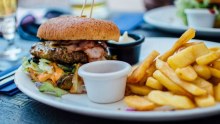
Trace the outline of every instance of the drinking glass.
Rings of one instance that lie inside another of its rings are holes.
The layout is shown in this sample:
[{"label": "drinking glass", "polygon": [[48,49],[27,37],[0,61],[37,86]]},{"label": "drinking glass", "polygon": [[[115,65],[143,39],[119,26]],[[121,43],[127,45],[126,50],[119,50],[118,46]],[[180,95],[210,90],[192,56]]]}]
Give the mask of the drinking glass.
[{"label": "drinking glass", "polygon": [[[93,12],[92,17],[95,18],[104,19],[108,18],[109,14],[109,11],[107,5],[106,0],[95,0],[93,8]],[[84,0],[69,0],[70,5],[72,9],[72,14],[75,16],[81,16],[82,7],[84,3]],[[87,2],[84,9],[83,16],[85,16],[89,17],[90,16],[91,6],[92,0],[87,0]]]},{"label": "drinking glass", "polygon": [[22,51],[22,50],[20,47],[16,46],[14,42],[15,38],[16,30],[16,14],[17,4],[17,0],[0,0],[0,32],[3,37],[7,42],[7,44],[5,48],[0,52],[0,59],[3,60],[14,61],[18,60],[21,56],[20,55]]}]

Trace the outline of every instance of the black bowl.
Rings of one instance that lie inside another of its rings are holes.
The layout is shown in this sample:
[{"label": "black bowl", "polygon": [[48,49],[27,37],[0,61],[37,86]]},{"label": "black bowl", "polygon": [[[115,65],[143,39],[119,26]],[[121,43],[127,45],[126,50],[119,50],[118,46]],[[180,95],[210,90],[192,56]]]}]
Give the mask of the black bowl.
[{"label": "black bowl", "polygon": [[139,60],[140,53],[141,49],[141,44],[144,42],[145,38],[143,35],[128,33],[128,36],[136,40],[135,42],[121,43],[122,44],[116,43],[107,42],[108,49],[110,53],[110,55],[114,56],[115,54],[116,56],[118,61],[119,60],[127,62],[132,65],[136,64]]}]

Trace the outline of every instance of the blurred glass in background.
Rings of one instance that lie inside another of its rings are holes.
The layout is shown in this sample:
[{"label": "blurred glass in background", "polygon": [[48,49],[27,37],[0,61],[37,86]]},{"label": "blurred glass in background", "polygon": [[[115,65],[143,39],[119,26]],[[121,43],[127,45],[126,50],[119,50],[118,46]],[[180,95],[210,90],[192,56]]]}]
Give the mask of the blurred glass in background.
[{"label": "blurred glass in background", "polygon": [[[92,17],[95,18],[105,19],[108,18],[109,14],[109,12],[106,0],[95,0],[95,2],[93,6],[93,12]],[[84,3],[85,0],[73,0],[69,0],[69,3],[72,10],[72,14],[75,16],[79,16],[81,15],[82,7]],[[93,1],[94,0],[86,0],[88,2],[85,5],[85,6],[84,10],[83,15],[86,15],[88,17],[90,16],[91,6],[91,5]]]},{"label": "blurred glass in background", "polygon": [[17,4],[17,0],[0,0],[0,31],[3,36],[5,39],[12,40],[14,38],[16,25],[16,14]]},{"label": "blurred glass in background", "polygon": [[1,39],[0,44],[0,58],[1,62],[0,65],[0,69],[7,67],[10,65],[8,61],[16,61],[18,57],[17,55],[21,53],[22,50],[18,47],[14,45],[14,40],[16,32],[16,16],[17,4],[17,0],[0,0],[0,34],[3,38],[4,40]]},{"label": "blurred glass in background", "polygon": [[22,49],[18,47],[14,44],[14,42],[16,31],[16,16],[17,4],[17,0],[0,0],[0,30],[1,34],[6,41],[7,41],[7,46],[6,44],[5,48],[1,49],[0,54],[0,59],[11,61],[15,61],[21,57],[19,55],[22,51]]}]

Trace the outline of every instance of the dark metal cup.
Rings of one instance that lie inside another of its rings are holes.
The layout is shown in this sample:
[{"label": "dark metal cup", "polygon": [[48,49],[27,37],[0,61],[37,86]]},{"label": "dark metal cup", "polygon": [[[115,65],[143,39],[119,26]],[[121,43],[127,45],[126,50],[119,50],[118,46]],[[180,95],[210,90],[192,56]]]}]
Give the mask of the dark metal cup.
[{"label": "dark metal cup", "polygon": [[110,55],[118,57],[117,58],[117,60],[119,60],[127,62],[132,65],[136,64],[139,60],[141,48],[141,44],[144,42],[145,38],[143,35],[128,33],[128,36],[134,39],[135,41],[136,42],[131,42],[120,44],[115,43],[107,42],[108,49],[110,53]]}]

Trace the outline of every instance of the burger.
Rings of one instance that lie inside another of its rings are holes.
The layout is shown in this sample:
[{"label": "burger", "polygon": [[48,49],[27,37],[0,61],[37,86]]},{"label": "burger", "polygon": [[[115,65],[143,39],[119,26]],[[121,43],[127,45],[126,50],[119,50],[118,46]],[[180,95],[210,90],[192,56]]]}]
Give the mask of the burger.
[{"label": "burger", "polygon": [[189,9],[196,8],[194,9],[202,8],[206,8],[210,10],[210,12],[218,13],[217,14],[215,22],[215,26],[213,27],[220,28],[220,0],[175,0],[175,4],[177,8],[177,16],[181,18],[185,25],[189,24],[187,22],[187,18],[185,13],[184,12],[185,9]]},{"label": "burger", "polygon": [[82,17],[64,16],[53,18],[40,25],[38,30],[37,35],[42,41],[36,43],[32,46],[30,51],[31,55],[31,59],[24,58],[23,62],[23,66],[24,70],[28,73],[34,82],[40,83],[40,91],[51,91],[55,92],[60,95],[60,91],[68,91],[71,93],[81,93],[85,92],[83,82],[77,73],[79,66],[83,64],[95,61],[105,60],[109,58],[108,54],[107,49],[106,41],[111,40],[118,41],[120,36],[120,32],[117,26],[113,22],[91,18]]}]

